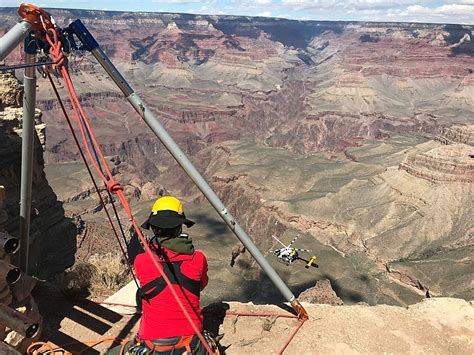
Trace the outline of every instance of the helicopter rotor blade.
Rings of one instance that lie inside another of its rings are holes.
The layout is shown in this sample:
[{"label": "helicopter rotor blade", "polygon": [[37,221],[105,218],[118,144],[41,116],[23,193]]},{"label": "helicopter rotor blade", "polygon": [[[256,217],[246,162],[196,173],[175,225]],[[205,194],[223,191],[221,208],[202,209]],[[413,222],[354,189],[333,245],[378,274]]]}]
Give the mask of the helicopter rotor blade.
[{"label": "helicopter rotor blade", "polygon": [[284,247],[286,247],[286,245],[281,242],[276,236],[272,235],[273,238],[277,241]]},{"label": "helicopter rotor blade", "polygon": [[299,236],[298,234],[294,239],[293,237],[293,239],[288,246],[289,247],[290,247],[295,243]]}]

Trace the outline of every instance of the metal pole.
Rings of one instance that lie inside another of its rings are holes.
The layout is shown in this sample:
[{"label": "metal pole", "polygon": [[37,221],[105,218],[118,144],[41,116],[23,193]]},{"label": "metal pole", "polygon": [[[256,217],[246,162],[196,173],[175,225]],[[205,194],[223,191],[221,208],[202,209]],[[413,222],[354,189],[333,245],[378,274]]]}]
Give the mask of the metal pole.
[{"label": "metal pole", "polygon": [[[20,227],[19,231],[20,241],[20,265],[21,269],[24,273],[28,273],[28,266],[30,219],[31,211],[32,189],[33,166],[34,150],[35,124],[36,77],[36,67],[29,67],[25,69],[24,76],[23,120],[22,125],[22,150],[21,173],[20,208]],[[25,63],[35,63],[36,55],[36,46],[33,40],[25,40]]]},{"label": "metal pole", "polygon": [[0,40],[0,61],[3,61],[16,47],[19,44],[26,38],[30,31],[32,27],[30,23],[23,21],[18,23],[5,34]]},{"label": "metal pole", "polygon": [[295,297],[288,287],[265,258],[255,244],[230,213],[213,190],[172,138],[161,124],[153,113],[147,108],[142,100],[136,93],[132,93],[127,99],[156,135],[175,159],[181,166],[209,201],[214,208],[225,222],[254,258],[263,270],[272,281],[282,294],[288,302],[294,301]]},{"label": "metal pole", "polygon": [[214,208],[253,257],[282,294],[287,301],[292,302],[296,299],[291,291],[262,254],[251,239],[230,213],[222,202],[206,181],[194,166],[161,124],[156,117],[145,105],[141,99],[136,93],[132,93],[127,99],[156,135],[175,159],[181,166],[209,201]]},{"label": "metal pole", "polygon": [[301,318],[307,317],[306,312],[295,298],[292,292],[268,262],[250,238],[233,217],[206,181],[196,169],[184,153],[165,129],[153,113],[149,110],[141,99],[134,91],[103,51],[90,33],[80,20],[76,20],[70,26],[78,36],[83,44],[87,47],[118,86],[131,104],[152,130],[179,164],[198,187],[225,222],[250,253],[287,301],[291,302],[292,306],[299,314]]},{"label": "metal pole", "polygon": [[24,314],[4,304],[0,304],[0,320],[1,324],[6,326],[14,330],[24,336],[30,338],[36,335],[39,329],[39,324],[35,322],[28,317]]}]

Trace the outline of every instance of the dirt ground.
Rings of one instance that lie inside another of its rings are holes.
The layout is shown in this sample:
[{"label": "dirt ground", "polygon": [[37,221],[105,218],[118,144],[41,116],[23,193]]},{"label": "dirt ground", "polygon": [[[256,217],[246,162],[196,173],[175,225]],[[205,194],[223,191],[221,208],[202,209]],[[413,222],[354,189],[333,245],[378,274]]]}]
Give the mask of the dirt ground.
[{"label": "dirt ground", "polygon": [[[287,347],[283,354],[379,354],[383,353],[404,354],[408,353],[451,354],[474,354],[474,303],[452,298],[431,298],[407,308],[383,305],[372,306],[362,305],[340,306],[303,304],[311,317],[302,326]],[[106,341],[92,348],[87,348],[98,340],[112,337],[125,338],[135,335],[139,321],[139,314],[121,314],[86,300],[68,301],[49,295],[48,301],[41,297],[40,307],[48,307],[50,316],[45,321],[46,326],[43,333],[43,338],[73,353],[92,354],[102,353],[111,346],[111,341]],[[210,330],[224,335],[221,341],[222,354],[278,354],[286,342],[299,324],[299,320],[293,318],[259,317],[225,315],[225,311],[281,314],[290,315],[286,305],[256,305],[230,302],[210,305],[205,310],[205,326]],[[133,313],[133,309],[129,309],[124,313]]]}]

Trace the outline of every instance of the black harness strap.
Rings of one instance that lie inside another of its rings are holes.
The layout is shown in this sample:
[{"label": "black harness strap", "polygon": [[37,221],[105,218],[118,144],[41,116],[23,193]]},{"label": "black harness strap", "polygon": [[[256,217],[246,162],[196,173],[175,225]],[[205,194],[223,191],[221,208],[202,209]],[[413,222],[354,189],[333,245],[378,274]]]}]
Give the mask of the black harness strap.
[{"label": "black harness strap", "polygon": [[[188,277],[181,272],[181,266],[183,261],[172,262],[168,262],[162,263],[163,271],[173,285],[179,285],[198,297],[200,296],[201,282],[198,280],[194,280]],[[139,288],[136,293],[136,301],[137,307],[141,312],[142,304],[143,299],[148,302],[153,298],[159,295],[167,286],[167,284],[161,276]]]}]

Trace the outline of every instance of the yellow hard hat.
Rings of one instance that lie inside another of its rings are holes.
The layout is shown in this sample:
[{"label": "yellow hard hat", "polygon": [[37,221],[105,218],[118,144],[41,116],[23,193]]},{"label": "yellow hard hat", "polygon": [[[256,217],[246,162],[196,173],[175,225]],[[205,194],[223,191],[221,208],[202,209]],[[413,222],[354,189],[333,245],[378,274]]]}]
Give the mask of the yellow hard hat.
[{"label": "yellow hard hat", "polygon": [[183,207],[181,202],[177,198],[170,196],[166,196],[160,198],[156,200],[152,207],[150,217],[140,226],[145,229],[149,229],[150,225],[165,229],[178,227],[180,225],[185,224],[188,228],[195,224],[192,220],[187,219],[183,211]]},{"label": "yellow hard hat", "polygon": [[177,198],[170,196],[166,196],[158,199],[157,199],[152,207],[151,212],[154,213],[161,211],[167,210],[174,211],[180,214],[184,213],[183,212],[183,208],[182,204]]}]

